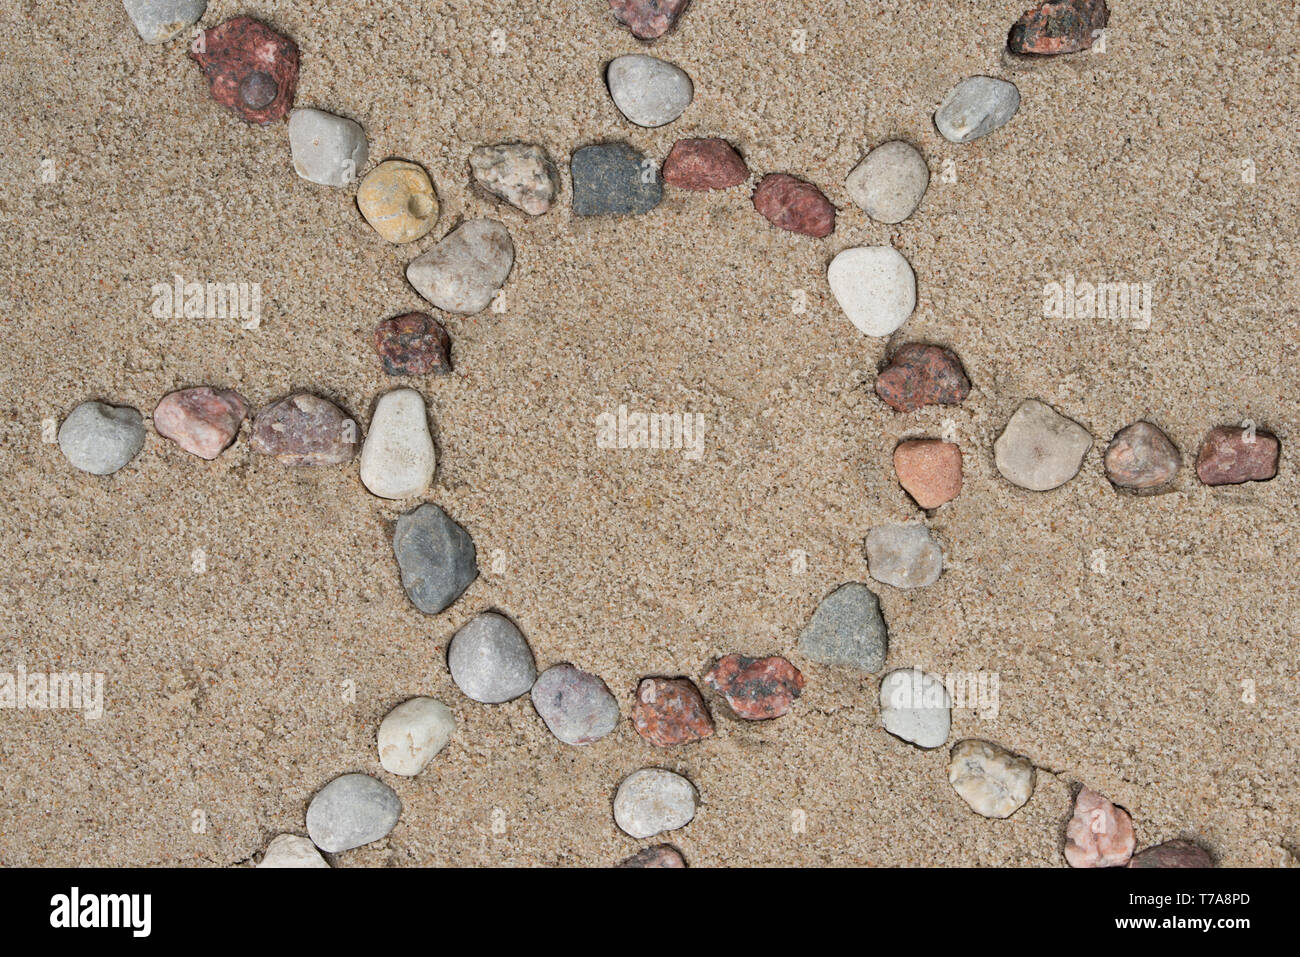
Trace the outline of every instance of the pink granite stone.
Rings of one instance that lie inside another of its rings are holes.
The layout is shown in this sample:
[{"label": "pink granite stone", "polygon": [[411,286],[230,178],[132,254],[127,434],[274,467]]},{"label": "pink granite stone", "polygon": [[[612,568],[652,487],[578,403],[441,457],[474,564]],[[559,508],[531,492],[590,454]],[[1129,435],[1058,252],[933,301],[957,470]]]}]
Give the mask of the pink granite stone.
[{"label": "pink granite stone", "polygon": [[1095,791],[1084,786],[1077,796],[1073,816],[1067,826],[1064,855],[1071,868],[1089,868],[1123,866],[1132,856],[1136,846],[1136,837],[1129,814]]},{"label": "pink granite stone", "polygon": [[157,431],[186,451],[208,460],[214,459],[232,443],[247,412],[247,403],[236,391],[225,389],[215,389],[204,386],[172,392],[162,398],[153,412],[153,423]]},{"label": "pink granite stone", "polygon": [[705,676],[705,683],[724,696],[730,706],[739,717],[751,720],[763,720],[782,716],[790,710],[794,699],[800,697],[804,683],[803,675],[786,659],[778,656],[756,659],[734,654],[722,657]]},{"label": "pink granite stone", "polygon": [[1272,433],[1261,430],[1254,431],[1232,426],[1222,426],[1212,429],[1203,442],[1196,461],[1196,473],[1203,484],[1212,486],[1243,483],[1249,481],[1266,481],[1276,477],[1280,450],[1279,440]]},{"label": "pink granite stone", "polygon": [[670,30],[687,5],[690,0],[610,0],[610,7],[616,19],[628,26],[635,37],[644,40],[656,39]]}]

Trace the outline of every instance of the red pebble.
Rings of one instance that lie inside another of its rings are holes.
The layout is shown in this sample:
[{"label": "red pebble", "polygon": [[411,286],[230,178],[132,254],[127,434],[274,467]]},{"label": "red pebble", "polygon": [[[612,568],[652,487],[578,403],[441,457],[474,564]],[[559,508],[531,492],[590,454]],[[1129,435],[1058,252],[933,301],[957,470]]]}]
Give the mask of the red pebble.
[{"label": "red pebble", "polygon": [[1025,12],[1012,28],[1008,38],[1008,47],[1013,53],[1042,56],[1073,53],[1088,50],[1094,44],[1094,31],[1099,31],[1107,25],[1109,13],[1105,0],[1051,0]]},{"label": "red pebble", "polygon": [[1280,448],[1279,440],[1271,432],[1221,425],[1211,430],[1201,447],[1196,462],[1197,476],[1203,484],[1213,486],[1243,483],[1249,481],[1266,481],[1276,477]]},{"label": "red pebble", "polygon": [[644,40],[656,39],[670,30],[687,5],[690,0],[610,0],[610,7],[616,19],[628,26],[635,37]]},{"label": "red pebble", "polygon": [[897,411],[910,412],[927,405],[936,404],[958,404],[966,398],[970,390],[970,383],[958,358],[953,352],[942,347],[918,343],[909,343],[897,350],[891,358],[887,367],[877,376],[875,390],[878,396]]},{"label": "red pebble", "polygon": [[292,109],[299,67],[299,53],[295,42],[256,20],[242,16],[226,21],[211,30],[201,31],[190,47],[190,56],[198,62],[209,82],[212,97],[250,123],[267,124],[284,118]]},{"label": "red pebble", "polygon": [[756,209],[776,227],[817,238],[827,237],[834,230],[836,209],[817,187],[787,174],[768,174],[760,183],[753,195],[753,202]]},{"label": "red pebble", "polygon": [[714,726],[700,692],[690,680],[685,678],[652,678],[644,678],[638,687],[632,719],[635,728],[642,737],[659,747],[666,747],[688,743],[710,737],[714,732]]},{"label": "red pebble", "polygon": [[451,372],[450,351],[450,339],[444,327],[428,314],[413,312],[382,321],[375,329],[374,343],[386,373],[393,376],[406,375],[422,375],[428,373],[445,374]]},{"label": "red pebble", "polygon": [[662,180],[671,185],[690,190],[707,190],[728,188],[745,182],[749,176],[749,171],[743,159],[726,140],[719,138],[692,138],[678,140],[672,148],[661,169]]},{"label": "red pebble", "polygon": [[718,660],[704,679],[709,686],[724,696],[731,707],[739,717],[750,720],[763,720],[782,716],[790,710],[794,699],[800,697],[805,682],[801,673],[788,660],[778,656],[757,659],[731,654]]}]

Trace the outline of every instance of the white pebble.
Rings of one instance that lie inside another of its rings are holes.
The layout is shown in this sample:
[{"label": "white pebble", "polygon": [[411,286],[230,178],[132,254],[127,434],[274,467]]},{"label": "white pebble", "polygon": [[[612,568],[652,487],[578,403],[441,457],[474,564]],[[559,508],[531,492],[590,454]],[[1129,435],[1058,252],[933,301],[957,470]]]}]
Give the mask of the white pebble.
[{"label": "white pebble", "polygon": [[315,109],[296,109],[291,112],[288,125],[292,159],[295,171],[303,179],[325,186],[346,186],[356,181],[368,158],[368,148],[366,136],[361,126],[354,121]]},{"label": "white pebble", "polygon": [[880,712],[882,725],[887,732],[922,748],[937,748],[946,743],[949,734],[951,700],[941,678],[916,669],[900,669],[885,676],[880,685]]},{"label": "white pebble", "polygon": [[651,128],[663,126],[678,118],[693,100],[693,85],[687,74],[675,65],[651,56],[636,54],[618,57],[609,64],[606,77],[611,96],[615,104],[628,120],[637,125]]},{"label": "white pebble", "polygon": [[831,262],[827,274],[830,287],[845,314],[860,331],[869,336],[882,337],[890,335],[904,323],[914,310],[916,302],[916,285],[913,270],[901,253],[889,246],[848,248],[839,253]]},{"label": "white pebble", "polygon": [[849,175],[846,181],[846,189],[851,199],[874,220],[889,224],[898,223],[908,218],[920,204],[929,182],[929,169],[925,160],[915,148],[903,141],[889,141],[873,149]]},{"label": "white pebble", "polygon": [[431,249],[407,265],[407,279],[418,293],[432,304],[445,311],[462,314],[476,314],[487,307],[508,277],[514,262],[514,247],[507,227],[493,220],[475,219],[466,222],[450,233]]},{"label": "white pebble", "polygon": [[1020,96],[1017,87],[1012,82],[985,76],[974,76],[961,81],[946,97],[934,115],[934,122],[941,134],[951,142],[963,144],[985,136],[1009,122],[1019,108]]},{"label": "white pebble", "polygon": [[360,458],[360,478],[367,489],[380,498],[401,499],[423,494],[431,483],[436,466],[436,452],[430,433],[424,399],[413,389],[396,389],[380,397],[373,415]]},{"label": "white pebble", "polygon": [[614,818],[620,829],[637,839],[649,838],[661,832],[678,829],[689,823],[695,816],[698,800],[696,789],[685,777],[664,769],[647,768],[632,773],[619,785],[614,802]]},{"label": "white pebble", "polygon": [[1092,443],[1092,436],[1085,428],[1039,401],[1030,398],[1019,406],[994,445],[996,467],[1007,480],[1020,487],[1036,491],[1047,491],[1063,485],[1077,474]]},{"label": "white pebble", "polygon": [[416,775],[425,768],[435,755],[446,746],[455,728],[455,719],[450,709],[440,702],[431,698],[417,697],[402,703],[392,709],[380,724],[377,737],[380,763],[390,773],[408,776]]},{"label": "white pebble", "polygon": [[1026,803],[1032,794],[1034,785],[1034,767],[1028,760],[996,745],[977,740],[969,739],[960,742],[952,749],[949,770],[949,781],[953,788],[972,809],[983,816],[993,818],[1007,818]]},{"label": "white pebble", "polygon": [[943,562],[942,551],[925,526],[914,524],[881,526],[873,528],[868,534],[865,544],[870,575],[876,580],[899,588],[915,588],[931,585],[940,578]]},{"label": "white pebble", "polygon": [[309,838],[290,834],[282,834],[273,839],[268,846],[258,868],[330,868],[328,864]]}]

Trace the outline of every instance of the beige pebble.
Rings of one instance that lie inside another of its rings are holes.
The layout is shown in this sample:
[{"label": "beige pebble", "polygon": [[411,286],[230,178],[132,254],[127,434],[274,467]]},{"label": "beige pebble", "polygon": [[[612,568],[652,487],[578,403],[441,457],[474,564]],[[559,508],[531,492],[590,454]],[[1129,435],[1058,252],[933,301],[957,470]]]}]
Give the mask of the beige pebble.
[{"label": "beige pebble", "polygon": [[357,204],[366,221],[386,240],[393,243],[409,243],[426,235],[438,220],[440,207],[434,187],[427,173],[417,164],[399,160],[389,160],[380,164],[363,178],[357,193]]}]

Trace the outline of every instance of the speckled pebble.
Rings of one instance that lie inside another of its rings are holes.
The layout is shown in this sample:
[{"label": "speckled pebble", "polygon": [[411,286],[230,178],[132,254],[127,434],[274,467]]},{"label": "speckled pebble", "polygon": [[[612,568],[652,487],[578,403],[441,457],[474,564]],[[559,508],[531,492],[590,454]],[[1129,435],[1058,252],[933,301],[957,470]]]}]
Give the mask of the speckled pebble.
[{"label": "speckled pebble", "polygon": [[295,467],[307,467],[337,465],[351,461],[360,443],[360,431],[355,422],[334,404],[310,393],[294,393],[263,407],[254,418],[250,446],[254,452],[271,456],[284,465]]},{"label": "speckled pebble", "polygon": [[134,407],[114,406],[96,401],[88,401],[78,406],[69,413],[58,431],[58,444],[66,459],[76,468],[95,475],[107,475],[118,471],[140,452],[145,442],[145,431],[141,414]]},{"label": "speckled pebble", "polygon": [[1158,488],[1171,482],[1180,467],[1181,460],[1177,449],[1162,430],[1149,422],[1138,421],[1122,429],[1115,434],[1104,455],[1104,467],[1108,480],[1117,487],[1143,491]]},{"label": "speckled pebble", "polygon": [[470,154],[469,161],[475,180],[488,192],[530,215],[539,216],[549,211],[553,204],[559,188],[558,174],[548,154],[540,145],[513,143],[476,147]]},{"label": "speckled pebble", "polygon": [[604,682],[598,676],[584,672],[566,662],[549,668],[537,678],[530,693],[533,705],[551,732],[562,742],[572,745],[587,745],[609,734],[617,726],[620,716],[618,703]]},{"label": "speckled pebble", "polygon": [[812,660],[826,665],[850,667],[866,673],[879,672],[884,666],[887,644],[887,628],[881,612],[877,596],[861,583],[851,582],[840,586],[822,601],[800,636],[798,644],[800,652]]},{"label": "speckled pebble", "polygon": [[667,844],[661,844],[642,849],[618,864],[619,868],[635,869],[650,868],[687,868],[686,862],[680,852],[672,846]]}]

